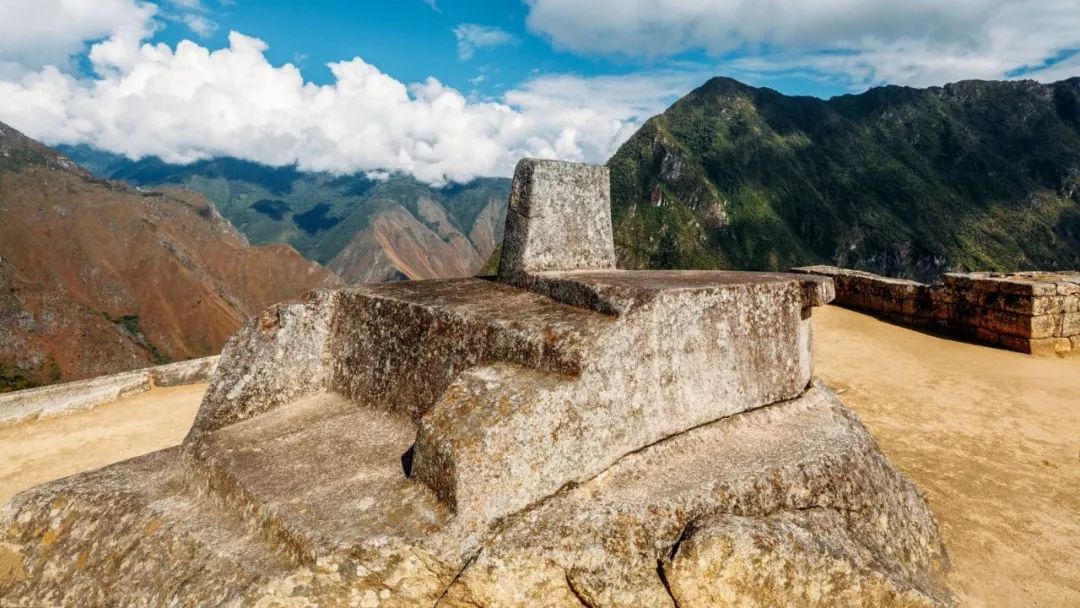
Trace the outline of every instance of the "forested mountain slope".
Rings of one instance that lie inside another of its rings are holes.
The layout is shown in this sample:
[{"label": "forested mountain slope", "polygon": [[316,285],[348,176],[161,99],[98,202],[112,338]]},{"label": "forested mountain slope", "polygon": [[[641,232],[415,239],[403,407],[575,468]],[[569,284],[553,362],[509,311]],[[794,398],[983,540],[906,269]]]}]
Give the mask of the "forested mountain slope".
[{"label": "forested mountain slope", "polygon": [[729,79],[714,78],[650,120],[610,160],[618,256],[623,267],[777,269],[809,263],[827,263],[897,276],[933,279],[946,270],[996,270],[1080,268],[1080,78],[1047,85],[1029,81],[971,81],[926,89],[890,86],[828,100],[786,96],[769,89],[750,87]]}]

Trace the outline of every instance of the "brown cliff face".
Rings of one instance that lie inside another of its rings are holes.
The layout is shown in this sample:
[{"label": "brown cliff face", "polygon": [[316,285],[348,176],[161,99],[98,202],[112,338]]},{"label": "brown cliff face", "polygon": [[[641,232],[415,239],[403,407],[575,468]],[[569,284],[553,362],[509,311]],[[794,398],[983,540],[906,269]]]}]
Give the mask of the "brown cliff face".
[{"label": "brown cliff face", "polygon": [[311,288],[341,283],[330,271],[306,260],[289,246],[252,247],[202,196],[187,191],[147,192],[96,179],[68,159],[0,123],[0,297],[0,390],[117,372],[160,362],[215,354],[241,322],[268,305],[295,296]]},{"label": "brown cliff face", "polygon": [[329,267],[348,282],[361,283],[408,279],[459,278],[473,276],[484,261],[471,242],[449,220],[444,209],[433,200],[421,199],[418,203],[419,219],[402,206],[395,206],[378,214],[367,228],[357,233],[347,246],[330,262]]},{"label": "brown cliff face", "polygon": [[491,199],[477,217],[469,234],[470,239],[477,251],[481,260],[488,260],[502,241],[507,209],[505,202],[498,199]]}]

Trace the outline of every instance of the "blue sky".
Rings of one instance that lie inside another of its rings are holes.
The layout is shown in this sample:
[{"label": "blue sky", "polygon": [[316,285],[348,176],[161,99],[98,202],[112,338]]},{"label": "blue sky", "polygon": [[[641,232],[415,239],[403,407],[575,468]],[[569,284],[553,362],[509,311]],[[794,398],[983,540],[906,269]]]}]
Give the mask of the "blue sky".
[{"label": "blue sky", "polygon": [[[212,34],[196,38],[209,47],[227,46],[228,31],[235,30],[262,39],[269,45],[268,58],[276,64],[292,62],[302,68],[307,79],[324,84],[333,80],[326,63],[359,55],[402,81],[411,82],[434,76],[457,89],[495,97],[505,89],[541,73],[573,73],[583,75],[615,75],[687,65],[703,70],[718,59],[699,49],[659,58],[612,55],[580,54],[555,48],[543,35],[528,31],[526,24],[528,5],[512,0],[441,0],[435,5],[422,0],[397,0],[392,2],[334,0],[227,2],[208,0],[201,12],[218,25]],[[791,94],[827,97],[860,89],[830,79],[801,77],[797,74],[783,73],[766,77],[756,74],[746,79]],[[512,36],[511,42],[477,50],[470,58],[460,58],[454,30],[463,23],[498,29]],[[169,22],[155,38],[174,44],[194,34],[183,22]],[[727,75],[723,69],[716,69],[716,75]]]},{"label": "blue sky", "polygon": [[932,86],[963,79],[1031,78],[1048,82],[1080,75],[1080,4],[1075,0],[443,0],[304,0],[0,0],[0,120],[48,144],[85,143],[134,158],[158,156],[174,163],[224,156],[335,173],[403,171],[432,184],[466,181],[478,176],[508,175],[519,157],[534,156],[603,163],[643,122],[710,77],[720,75],[794,94],[827,97],[885,84]]}]

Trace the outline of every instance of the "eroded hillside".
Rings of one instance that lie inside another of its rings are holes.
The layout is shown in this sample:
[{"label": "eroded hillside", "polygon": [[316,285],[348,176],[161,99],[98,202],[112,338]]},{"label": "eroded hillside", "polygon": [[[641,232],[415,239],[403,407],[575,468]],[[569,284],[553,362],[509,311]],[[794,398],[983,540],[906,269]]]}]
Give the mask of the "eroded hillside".
[{"label": "eroded hillside", "polygon": [[88,377],[141,367],[153,363],[215,354],[241,322],[269,305],[298,295],[311,288],[341,283],[333,273],[307,260],[286,244],[254,248],[200,195],[179,188],[163,192],[144,192],[119,183],[97,179],[68,159],[0,123],[0,263],[0,390]]},{"label": "eroded hillside", "polygon": [[152,157],[136,161],[84,146],[60,146],[61,150],[86,166],[97,175],[149,188],[181,185],[206,195],[229,221],[256,244],[288,243],[312,260],[329,266],[351,283],[409,279],[455,278],[475,275],[501,239],[510,180],[499,178],[480,178],[469,183],[433,187],[401,173],[375,178],[361,173],[345,175],[301,171],[292,166],[272,167],[233,158],[220,158],[176,166]]}]

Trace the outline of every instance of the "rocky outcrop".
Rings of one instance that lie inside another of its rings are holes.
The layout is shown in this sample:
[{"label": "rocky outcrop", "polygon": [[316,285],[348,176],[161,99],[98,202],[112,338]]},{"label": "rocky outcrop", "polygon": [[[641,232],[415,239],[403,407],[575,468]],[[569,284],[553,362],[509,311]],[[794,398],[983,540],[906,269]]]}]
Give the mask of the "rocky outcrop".
[{"label": "rocky outcrop", "polygon": [[856,417],[812,378],[810,309],[833,298],[830,280],[798,275],[713,272],[634,272],[613,270],[604,170],[548,161],[522,161],[508,223],[501,282],[476,279],[396,283],[315,292],[303,300],[273,307],[231,339],[185,445],[36,488],[15,497],[0,517],[6,563],[18,564],[0,584],[0,597],[17,606],[43,603],[379,606],[712,606],[723,600],[741,604],[947,606],[952,598],[939,581],[948,560],[932,515],[917,489],[891,466]]},{"label": "rocky outcrop", "polygon": [[934,327],[1006,349],[1037,355],[1065,355],[1080,351],[1080,272],[947,273],[939,284],[930,285],[828,266],[812,266],[792,269],[797,272],[830,277],[835,281],[838,304],[880,315],[904,324]]}]

